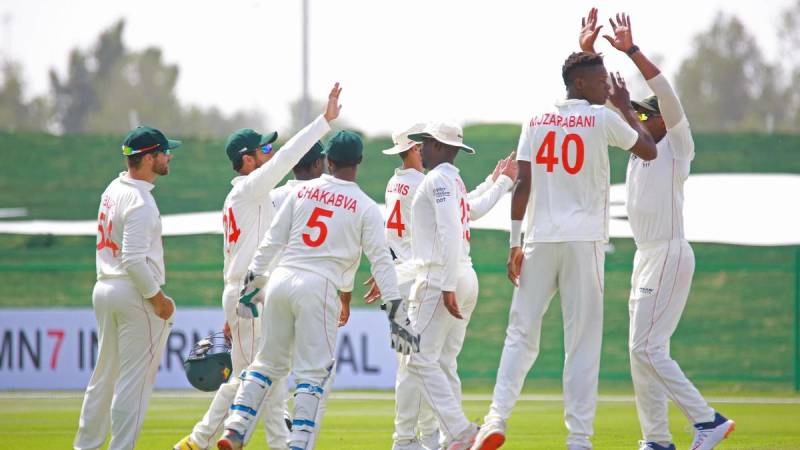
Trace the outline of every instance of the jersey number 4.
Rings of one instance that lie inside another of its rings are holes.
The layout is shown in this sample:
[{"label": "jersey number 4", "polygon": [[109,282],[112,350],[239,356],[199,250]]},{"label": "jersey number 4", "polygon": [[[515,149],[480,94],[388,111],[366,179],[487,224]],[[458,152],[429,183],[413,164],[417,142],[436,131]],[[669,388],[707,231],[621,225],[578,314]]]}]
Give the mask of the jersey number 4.
[{"label": "jersey number 4", "polygon": [[308,228],[315,228],[319,229],[316,239],[312,239],[311,233],[303,233],[302,236],[303,242],[310,247],[319,247],[326,240],[328,232],[327,224],[321,220],[321,217],[325,217],[329,218],[333,216],[333,211],[319,207],[315,207],[306,225]]},{"label": "jersey number 4", "polygon": [[401,209],[400,201],[397,200],[394,206],[386,224],[386,229],[395,229],[397,233],[398,237],[402,238],[405,226],[402,222]]},{"label": "jersey number 4", "polygon": [[[580,135],[570,133],[565,136],[561,144],[561,162],[566,172],[573,175],[578,173],[582,168],[584,160],[584,144]],[[559,163],[559,158],[555,155],[556,141],[556,135],[555,131],[548,132],[537,153],[535,162],[538,164],[546,165],[546,172],[554,172],[554,166]],[[575,160],[574,165],[570,165],[569,151],[571,143],[574,143],[576,150]]]}]

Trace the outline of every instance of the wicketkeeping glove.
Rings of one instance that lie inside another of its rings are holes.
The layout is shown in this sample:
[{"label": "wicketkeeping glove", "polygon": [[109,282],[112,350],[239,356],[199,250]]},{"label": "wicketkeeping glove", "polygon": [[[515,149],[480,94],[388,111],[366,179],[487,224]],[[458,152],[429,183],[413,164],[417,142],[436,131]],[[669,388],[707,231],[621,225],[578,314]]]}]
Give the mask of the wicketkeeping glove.
[{"label": "wicketkeeping glove", "polygon": [[419,352],[419,347],[420,335],[416,333],[412,327],[409,319],[405,302],[401,299],[387,300],[380,308],[386,312],[390,323],[391,346],[397,353],[406,354]]},{"label": "wicketkeeping glove", "polygon": [[263,275],[257,275],[249,270],[245,276],[243,289],[241,290],[240,297],[236,312],[239,317],[250,319],[258,316],[257,304],[263,303],[264,299],[263,290],[267,281],[267,277]]}]

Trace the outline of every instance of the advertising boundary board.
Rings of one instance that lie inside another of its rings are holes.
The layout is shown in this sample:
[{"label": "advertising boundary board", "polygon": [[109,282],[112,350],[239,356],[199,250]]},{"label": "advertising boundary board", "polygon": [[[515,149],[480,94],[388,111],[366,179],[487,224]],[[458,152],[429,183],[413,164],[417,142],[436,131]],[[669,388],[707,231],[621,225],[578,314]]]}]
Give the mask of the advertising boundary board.
[{"label": "advertising boundary board", "polygon": [[[24,389],[39,390],[86,389],[97,355],[96,320],[92,309],[1,309],[0,314],[0,390]],[[334,384],[334,389],[391,389],[394,385],[397,362],[396,353],[391,349],[388,333],[389,328],[384,312],[376,309],[352,309],[348,325],[339,329],[337,340],[337,373]],[[163,354],[155,385],[156,389],[192,389],[185,376],[182,362],[195,342],[210,333],[220,331],[223,325],[223,314],[220,308],[179,308],[176,313],[170,336]]]}]

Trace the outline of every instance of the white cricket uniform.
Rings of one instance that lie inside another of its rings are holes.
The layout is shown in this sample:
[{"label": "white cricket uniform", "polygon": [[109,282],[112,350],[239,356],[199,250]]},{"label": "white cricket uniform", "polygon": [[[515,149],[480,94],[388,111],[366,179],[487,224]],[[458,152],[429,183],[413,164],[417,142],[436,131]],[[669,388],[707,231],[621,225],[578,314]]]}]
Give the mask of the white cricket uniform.
[{"label": "white cricket uniform", "polygon": [[[275,214],[271,194],[276,186],[310,149],[320,139],[330,130],[329,123],[320,115],[315,121],[300,131],[282,146],[270,160],[246,176],[237,176],[232,181],[232,188],[225,200],[223,208],[224,287],[222,300],[226,321],[231,329],[233,373],[229,381],[220,387],[203,419],[195,425],[191,435],[192,440],[204,448],[214,443],[216,438],[223,430],[224,421],[228,414],[240,381],[238,375],[251,363],[259,347],[262,318],[245,319],[237,316],[236,311],[244,277],[249,263]],[[272,449],[285,448],[288,435],[282,412],[287,402],[288,388],[285,379],[264,402],[268,412],[263,415],[268,443]]]},{"label": "white cricket uniform", "polygon": [[[385,232],[394,260],[398,275],[398,282],[401,294],[405,298],[409,297],[411,286],[416,275],[408,263],[412,256],[411,246],[412,234],[411,219],[412,201],[419,185],[426,175],[413,168],[405,169],[398,168],[388,183],[385,194],[385,221],[386,227]],[[408,355],[398,355],[398,367],[396,387],[396,411],[394,441],[399,442],[415,439],[419,433],[420,441],[429,448],[435,448],[439,444],[436,435],[438,424],[432,409],[424,401],[422,394],[413,382],[409,382],[410,378],[407,371]],[[473,191],[468,194],[468,198],[477,198],[495,185],[490,176]],[[492,205],[502,196],[497,195]],[[500,181],[505,184],[509,182]]]},{"label": "white cricket uniform", "polygon": [[131,178],[125,171],[104,190],[99,208],[96,262],[97,278],[92,297],[97,323],[99,346],[97,361],[86,391],[80,417],[78,432],[73,444],[74,449],[97,449],[103,446],[110,427],[112,432],[108,449],[134,449],[148,405],[160,361],[172,324],[172,318],[165,321],[157,316],[152,305],[147,299],[157,294],[165,280],[160,214],[151,192],[155,185]]},{"label": "white cricket uniform", "polygon": [[[417,188],[424,178],[425,174],[413,168],[397,168],[394,175],[387,184],[385,195],[385,235],[396,265],[399,265],[411,259],[411,204]],[[398,274],[398,282],[403,285],[402,275]]]},{"label": "white cricket uniform", "polygon": [[271,383],[286,377],[291,369],[297,382],[291,441],[298,442],[302,433],[316,432],[320,426],[316,411],[327,393],[324,388],[334,357],[340,307],[337,291],[351,292],[362,249],[372,264],[372,273],[385,299],[400,299],[394,269],[383,233],[383,221],[377,206],[356,184],[326,174],[317,179],[308,181],[292,192],[281,207],[250,267],[256,273],[264,273],[276,254],[282,252],[278,267],[270,274],[266,289],[265,315],[262,324],[262,342],[254,362],[250,365],[234,402],[235,411],[226,422],[225,427],[241,433],[247,432],[255,412],[253,405],[257,405]]},{"label": "white cricket uniform", "polygon": [[[458,436],[471,426],[462,409],[460,382],[457,372],[457,356],[461,349],[469,319],[477,301],[478,283],[469,254],[469,221],[485,214],[512,185],[511,179],[503,175],[481,195],[476,194],[470,197],[456,167],[448,163],[442,163],[427,173],[418,188],[412,203],[411,213],[412,257],[407,263],[412,267],[416,277],[410,293],[409,316],[416,331],[420,333],[420,351],[404,358],[398,371],[397,386],[397,410],[394,438],[396,442],[417,438],[415,428],[420,414],[425,414],[425,402],[432,407],[445,441]],[[442,305],[442,291],[454,291],[463,319],[455,319]],[[420,430],[424,436],[430,430]]]},{"label": "white cricket uniform", "polygon": [[691,161],[694,156],[694,144],[689,125],[677,96],[664,76],[660,74],[646,82],[658,98],[662,116],[667,127],[666,136],[657,143],[658,156],[655,160],[645,161],[631,155],[627,172],[627,211],[637,248],[634,261],[629,305],[630,315],[629,345],[632,375],[636,397],[637,408],[644,439],[655,442],[671,442],[667,412],[667,397],[671,398],[692,423],[714,421],[714,411],[684,374],[677,363],[669,355],[669,340],[677,326],[687,301],[695,265],[694,253],[684,235],[683,212],[684,195],[683,185],[689,174]]},{"label": "white cricket uniform", "polygon": [[542,111],[529,122],[523,125],[516,158],[531,163],[531,190],[527,211],[527,228],[523,249],[524,255],[518,288],[514,291],[506,336],[490,410],[485,422],[506,422],[519,396],[526,376],[538,355],[542,319],[556,290],[560,291],[563,317],[565,358],[563,380],[565,423],[569,432],[566,444],[590,448],[596,404],[602,333],[604,270],[604,242],[608,240],[609,144],[628,150],[636,143],[639,134],[617,114],[604,106],[591,105],[585,100],[570,99],[558,102],[554,108]]}]

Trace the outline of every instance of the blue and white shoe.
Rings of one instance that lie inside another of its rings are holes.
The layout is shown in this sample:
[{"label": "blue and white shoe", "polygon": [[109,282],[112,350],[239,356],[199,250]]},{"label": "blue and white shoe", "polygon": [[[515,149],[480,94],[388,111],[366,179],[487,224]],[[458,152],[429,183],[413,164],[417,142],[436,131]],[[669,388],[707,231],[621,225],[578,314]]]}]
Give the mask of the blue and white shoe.
[{"label": "blue and white shoe", "polygon": [[694,439],[690,450],[712,450],[718,443],[727,438],[729,434],[733,432],[735,428],[735,422],[726,418],[719,413],[715,413],[714,421],[694,424],[695,432]]},{"label": "blue and white shoe", "polygon": [[639,450],[676,450],[675,444],[671,443],[667,446],[662,446],[655,442],[639,441]]}]

